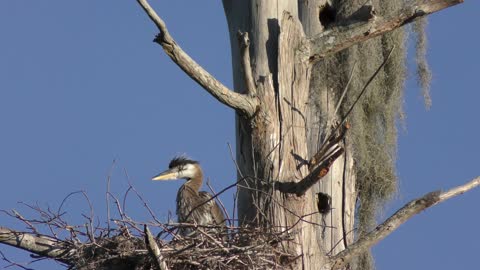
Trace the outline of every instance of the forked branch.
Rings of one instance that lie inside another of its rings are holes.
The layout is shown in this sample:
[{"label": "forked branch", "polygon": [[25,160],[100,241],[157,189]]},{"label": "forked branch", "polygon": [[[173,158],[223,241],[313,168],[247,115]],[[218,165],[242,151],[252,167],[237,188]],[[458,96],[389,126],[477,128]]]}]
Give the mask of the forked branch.
[{"label": "forked branch", "polygon": [[315,61],[332,54],[377,36],[394,30],[419,18],[424,16],[458,4],[463,3],[463,0],[412,0],[402,9],[386,17],[368,17],[367,21],[363,21],[353,20],[340,25],[335,26],[310,39],[311,47],[311,61]]},{"label": "forked branch", "polygon": [[253,97],[235,92],[231,90],[224,85],[191,58],[175,41],[170,35],[165,23],[152,8],[146,0],[137,0],[137,1],[160,31],[154,41],[161,45],[168,56],[190,77],[198,83],[210,94],[222,103],[234,109],[243,115],[249,117],[253,116],[257,109],[258,105],[258,100]]},{"label": "forked branch", "polygon": [[344,268],[344,266],[354,258],[374,245],[397,229],[400,225],[404,223],[415,215],[428,208],[451,198],[464,193],[480,185],[480,177],[478,177],[463,185],[451,189],[445,192],[438,191],[429,193],[418,199],[411,201],[384,222],[378,226],[372,231],[348,247],[348,248],[329,259],[329,264],[332,269],[337,269]]}]

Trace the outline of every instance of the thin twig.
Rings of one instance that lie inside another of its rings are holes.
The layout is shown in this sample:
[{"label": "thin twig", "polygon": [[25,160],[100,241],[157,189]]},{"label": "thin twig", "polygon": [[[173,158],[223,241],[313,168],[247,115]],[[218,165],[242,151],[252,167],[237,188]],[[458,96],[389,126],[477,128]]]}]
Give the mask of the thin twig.
[{"label": "thin twig", "polygon": [[106,191],[105,198],[106,202],[107,218],[107,236],[111,235],[110,234],[110,221],[111,217],[110,212],[110,208],[109,195],[108,195],[110,192],[110,185],[112,173],[116,162],[115,158],[112,163],[111,167],[107,176],[106,183]]},{"label": "thin twig", "polygon": [[368,80],[355,100],[343,117],[342,119],[337,126],[330,136],[326,141],[327,142],[331,140],[336,133],[340,127],[343,127],[346,120],[349,115],[353,110],[358,102],[365,93],[368,88],[368,87],[373,80],[378,74],[380,71],[385,65],[389,59],[392,53],[395,48],[395,46],[394,45],[382,63]]},{"label": "thin twig", "polygon": [[33,233],[40,234],[38,230],[36,228],[30,221],[26,219],[19,213],[15,210],[13,208],[12,212],[15,216],[18,219],[25,223],[30,229]]},{"label": "thin twig", "polygon": [[215,194],[209,199],[199,204],[195,207],[188,213],[187,218],[197,209],[202,206],[218,197],[219,195],[223,193],[229,189],[234,187],[241,182],[247,180],[243,178],[241,178],[241,179],[234,183],[221,190],[216,194]]},{"label": "thin twig", "polygon": [[340,97],[335,108],[333,115],[336,115],[339,109],[346,94],[349,88],[349,86],[353,78],[353,75],[357,65],[357,63],[356,61],[353,65],[352,69],[350,73],[348,81],[343,91],[341,96]]},{"label": "thin twig", "polygon": [[[354,108],[357,103],[364,94],[370,84],[387,62],[389,60],[392,53],[395,48],[395,46],[394,45],[382,63],[368,80],[366,84],[364,86],[360,93],[349,109],[345,114],[343,117],[342,121],[340,122],[339,126],[343,125],[345,123],[346,119]],[[338,126],[337,129],[339,128]]]},{"label": "thin twig", "polygon": [[224,246],[214,237],[205,231],[200,228],[197,228],[196,232],[197,231],[199,232],[220,248],[225,252],[228,252],[228,249]]},{"label": "thin twig", "polygon": [[[229,151],[230,157],[232,161],[235,165],[238,175],[243,179],[244,177],[242,172],[235,158],[234,157],[232,148],[229,142],[227,144]],[[235,220],[237,207],[237,202],[238,198],[239,190],[237,187],[233,196],[233,201],[232,218],[232,222],[236,221]]]}]

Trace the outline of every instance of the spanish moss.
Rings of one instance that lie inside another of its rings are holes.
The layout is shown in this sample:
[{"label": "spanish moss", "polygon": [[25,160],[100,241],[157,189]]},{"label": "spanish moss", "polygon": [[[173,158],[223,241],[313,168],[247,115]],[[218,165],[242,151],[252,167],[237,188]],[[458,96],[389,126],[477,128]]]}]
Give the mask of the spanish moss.
[{"label": "spanish moss", "polygon": [[432,76],[428,63],[426,56],[427,50],[427,38],[426,34],[427,18],[425,17],[418,20],[413,23],[413,31],[416,36],[415,51],[416,49],[417,79],[418,84],[421,88],[422,92],[424,98],[425,106],[428,110],[431,106],[432,102],[430,94],[430,84]]}]

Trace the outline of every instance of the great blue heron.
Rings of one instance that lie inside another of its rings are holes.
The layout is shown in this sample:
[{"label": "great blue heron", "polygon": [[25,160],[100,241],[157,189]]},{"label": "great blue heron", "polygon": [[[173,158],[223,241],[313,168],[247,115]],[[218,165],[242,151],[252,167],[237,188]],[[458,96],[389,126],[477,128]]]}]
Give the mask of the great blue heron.
[{"label": "great blue heron", "polygon": [[[176,211],[179,223],[189,223],[201,225],[212,225],[225,226],[225,217],[220,207],[216,201],[212,199],[212,195],[204,191],[199,191],[202,185],[203,179],[203,172],[197,161],[191,160],[184,157],[174,157],[169,164],[169,169],[152,178],[152,180],[168,180],[185,179],[186,181],[178,191],[176,201],[177,204]],[[179,235],[190,235],[193,233],[191,229],[179,229]]]}]

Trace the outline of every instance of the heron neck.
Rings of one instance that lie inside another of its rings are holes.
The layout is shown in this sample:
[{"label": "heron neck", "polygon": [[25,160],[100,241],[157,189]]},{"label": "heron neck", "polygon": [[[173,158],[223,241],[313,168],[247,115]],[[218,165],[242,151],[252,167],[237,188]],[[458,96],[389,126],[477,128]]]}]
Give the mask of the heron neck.
[{"label": "heron neck", "polygon": [[203,179],[203,174],[201,170],[202,169],[199,169],[192,178],[191,178],[184,184],[193,190],[193,191],[198,192],[200,189],[202,185]]}]

